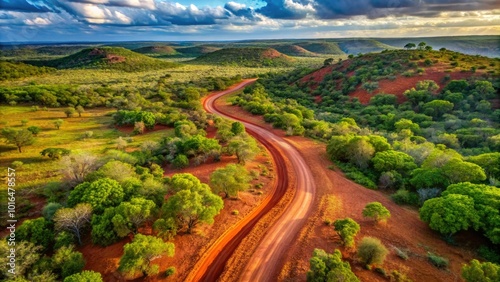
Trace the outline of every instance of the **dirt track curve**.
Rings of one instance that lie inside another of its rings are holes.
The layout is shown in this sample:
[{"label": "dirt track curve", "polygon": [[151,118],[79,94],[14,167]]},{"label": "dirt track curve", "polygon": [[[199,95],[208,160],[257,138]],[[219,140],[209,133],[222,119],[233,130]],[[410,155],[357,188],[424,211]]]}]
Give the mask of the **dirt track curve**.
[{"label": "dirt track curve", "polygon": [[243,239],[247,236],[258,221],[279,202],[288,189],[288,172],[285,163],[285,157],[289,160],[296,176],[295,196],[285,211],[275,224],[270,228],[251,257],[242,274],[239,281],[275,281],[283,261],[283,257],[298,234],[312,208],[313,198],[316,189],[311,171],[297,150],[284,139],[258,126],[226,113],[222,113],[215,107],[214,102],[221,97],[239,90],[255,81],[255,79],[248,79],[227,90],[212,94],[204,100],[204,107],[208,112],[220,115],[224,117],[242,122],[249,133],[265,146],[271,154],[276,165],[277,179],[276,186],[257,208],[227,231],[208,249],[187,277],[187,281],[216,281],[222,273],[227,261]]}]

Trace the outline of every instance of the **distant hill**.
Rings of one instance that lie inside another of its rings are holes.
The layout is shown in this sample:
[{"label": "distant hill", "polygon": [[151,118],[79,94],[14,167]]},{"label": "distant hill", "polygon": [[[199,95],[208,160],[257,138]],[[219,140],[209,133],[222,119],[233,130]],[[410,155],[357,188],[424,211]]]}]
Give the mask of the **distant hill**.
[{"label": "distant hill", "polygon": [[97,47],[85,49],[72,55],[57,59],[48,61],[33,62],[34,64],[55,67],[60,69],[79,68],[112,69],[126,71],[140,71],[167,68],[177,66],[177,64],[156,59],[137,53],[121,47]]},{"label": "distant hill", "polygon": [[337,43],[329,42],[304,42],[295,44],[311,52],[321,54],[342,55],[345,53],[338,47]]},{"label": "distant hill", "polygon": [[289,56],[312,57],[317,56],[319,55],[317,54],[307,50],[300,46],[292,44],[287,44],[285,45],[280,45],[272,46],[273,48],[282,53]]},{"label": "distant hill", "polygon": [[0,61],[0,81],[5,80],[22,78],[23,77],[28,77],[42,74],[50,72],[57,71],[55,69],[46,67],[39,67],[17,62],[12,62]]},{"label": "distant hill", "polygon": [[496,59],[480,56],[474,56],[447,50],[443,51],[399,50],[391,50],[378,53],[365,54],[327,66],[310,73],[298,80],[298,86],[312,90],[315,93],[334,93],[347,95],[351,98],[357,98],[363,104],[368,104],[371,98],[376,94],[382,93],[395,95],[400,103],[405,102],[407,98],[403,95],[404,91],[416,86],[419,81],[428,80],[434,80],[442,89],[450,80],[468,79],[474,77],[480,77],[484,79],[492,79],[500,75],[500,62]]},{"label": "distant hill", "polygon": [[348,40],[339,42],[338,44],[342,51],[348,54],[368,53],[375,52],[379,52],[383,50],[388,50],[399,49],[397,48],[380,42],[376,40],[370,39],[356,39],[352,40]]},{"label": "distant hill", "polygon": [[444,37],[433,37],[411,38],[390,38],[378,39],[380,42],[401,48],[403,48],[406,44],[411,42],[417,44],[420,42],[424,42],[428,45],[433,47],[436,50],[444,48],[466,54],[473,55],[479,55],[500,58],[500,36],[496,35],[497,36],[466,36]]},{"label": "distant hill", "polygon": [[245,66],[249,67],[270,66],[289,66],[293,63],[294,59],[284,54],[283,54],[272,48],[262,48],[248,47],[246,48],[227,48],[203,55],[191,61],[194,63],[209,64],[226,65]]},{"label": "distant hill", "polygon": [[163,55],[173,55],[177,54],[177,52],[173,47],[169,46],[156,45],[154,46],[148,46],[132,50],[135,52],[142,54],[146,54]]},{"label": "distant hill", "polygon": [[177,48],[176,51],[186,56],[196,57],[201,56],[201,55],[211,53],[220,50],[221,48],[209,46],[194,46],[190,47],[187,47]]}]

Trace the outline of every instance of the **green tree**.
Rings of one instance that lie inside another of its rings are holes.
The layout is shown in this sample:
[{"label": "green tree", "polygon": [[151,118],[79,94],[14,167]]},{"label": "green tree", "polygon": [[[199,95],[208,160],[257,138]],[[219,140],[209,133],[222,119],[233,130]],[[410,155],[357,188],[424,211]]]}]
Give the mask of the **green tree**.
[{"label": "green tree", "polygon": [[79,251],[74,251],[74,247],[72,245],[68,247],[62,247],[56,251],[52,258],[52,262],[55,270],[59,270],[58,271],[63,279],[68,276],[78,273],[83,269],[85,265],[85,261],[83,257],[82,253],[78,252]]},{"label": "green tree", "polygon": [[349,263],[342,260],[342,255],[339,250],[335,250],[333,254],[327,254],[324,250],[320,249],[315,249],[313,252],[313,256],[310,260],[310,268],[307,274],[307,281],[310,282],[339,281],[350,282],[359,282],[359,280],[352,271]]},{"label": "green tree", "polygon": [[174,238],[174,237],[177,233],[177,224],[173,218],[169,218],[165,219],[161,218],[157,220],[156,220],[153,225],[153,229],[156,233],[157,231],[157,236],[166,240],[170,240]]},{"label": "green tree", "polygon": [[430,228],[450,237],[457,232],[463,230],[478,226],[479,222],[479,217],[476,210],[474,208],[474,200],[468,196],[452,194],[442,197],[430,199],[424,202],[424,204],[420,210],[420,218],[425,222],[429,223]]},{"label": "green tree", "polygon": [[375,169],[380,172],[392,171],[396,171],[402,174],[405,174],[417,167],[413,158],[409,155],[403,152],[396,151],[392,150],[385,151],[376,153],[372,160],[371,160],[373,164]]},{"label": "green tree", "polygon": [[403,47],[408,50],[408,49],[412,49],[416,47],[417,46],[413,43],[408,43]]},{"label": "green tree", "polygon": [[189,160],[186,155],[182,154],[178,154],[173,160],[172,163],[173,167],[177,169],[181,169],[186,167],[189,166]]},{"label": "green tree", "polygon": [[500,192],[498,188],[493,186],[465,182],[451,185],[442,193],[443,196],[454,195],[456,194],[460,196],[470,197],[474,203],[474,207],[479,217],[479,226],[484,232],[487,238],[489,238],[493,243],[498,244],[500,243],[500,198]]},{"label": "green tree", "polygon": [[85,203],[83,204],[79,204],[73,208],[63,208],[58,210],[55,214],[53,220],[55,223],[55,227],[57,231],[66,230],[73,233],[77,238],[80,245],[82,244],[81,237],[81,231],[90,221],[92,210],[91,206]]},{"label": "green tree", "polygon": [[387,248],[381,243],[379,239],[371,237],[364,237],[359,245],[357,252],[357,256],[358,256],[363,264],[367,266],[371,266],[373,264],[381,264],[383,263],[388,252]]},{"label": "green tree", "polygon": [[78,105],[75,110],[76,110],[76,111],[78,114],[80,118],[82,114],[83,113],[85,112],[84,108],[80,105]]},{"label": "green tree", "polygon": [[343,218],[345,219],[341,219],[337,220],[333,223],[334,229],[339,236],[340,236],[342,240],[344,245],[347,247],[353,247],[354,245],[354,240],[357,234],[360,230],[360,226],[357,222],[350,218]]},{"label": "green tree", "polygon": [[50,159],[54,160],[59,159],[64,156],[68,156],[71,152],[70,150],[62,148],[46,148],[40,152],[40,155],[49,157]]},{"label": "green tree", "polygon": [[375,149],[371,143],[370,143],[368,138],[363,136],[356,136],[350,140],[347,150],[348,150],[348,157],[350,162],[354,164],[360,168],[364,169],[368,167],[369,163],[375,152]]},{"label": "green tree", "polygon": [[424,48],[427,44],[424,42],[420,42],[418,45],[418,49],[421,50],[425,49]]},{"label": "green tree", "polygon": [[[15,273],[17,277],[22,277],[29,272],[40,258],[41,257],[40,252],[41,254],[42,247],[27,241],[16,242],[15,248],[16,252],[15,251],[16,266]],[[7,263],[10,263],[8,256],[12,247],[8,245],[8,240],[0,240],[0,261],[3,266],[0,270],[4,276],[0,275],[0,278],[7,277],[11,277],[12,274],[8,272],[9,267],[6,267]]]},{"label": "green tree", "polygon": [[210,182],[212,189],[214,193],[218,194],[222,192],[225,194],[225,198],[230,197],[236,197],[239,191],[243,191],[249,188],[251,178],[247,170],[243,166],[232,164],[230,164],[225,167],[217,169],[210,175]]},{"label": "green tree", "polygon": [[234,135],[238,135],[244,132],[245,132],[245,126],[240,122],[233,122],[231,125],[231,131],[233,134]]},{"label": "green tree", "polygon": [[483,168],[488,177],[493,177],[497,179],[500,179],[500,152],[494,152],[492,153],[487,153],[469,157],[466,160],[470,162],[478,165],[482,168]]},{"label": "green tree", "polygon": [[366,205],[361,214],[365,217],[371,218],[375,220],[377,222],[381,221],[385,221],[390,218],[391,215],[388,209],[385,207],[379,202],[371,202]]},{"label": "green tree", "polygon": [[16,231],[16,239],[23,241],[28,241],[36,245],[40,245],[46,250],[48,249],[53,240],[54,235],[52,229],[51,223],[44,218],[40,217],[35,219],[28,219],[24,221],[22,225],[20,225]]},{"label": "green tree", "polygon": [[124,194],[123,189],[119,183],[115,180],[107,178],[102,178],[91,183],[85,182],[75,187],[73,191],[70,192],[68,199],[68,205],[73,206],[79,203],[89,203],[96,214],[102,213],[105,208],[116,206],[123,201]]},{"label": "green tree", "polygon": [[76,112],[75,108],[71,107],[69,107],[65,109],[64,112],[66,114],[67,118],[69,118],[73,116]]},{"label": "green tree", "polygon": [[241,134],[230,139],[228,143],[227,149],[228,153],[236,155],[240,164],[245,164],[245,162],[250,160],[254,158],[259,152],[259,148],[255,140],[249,136],[245,134]]},{"label": "green tree", "polygon": [[443,114],[448,113],[452,111],[454,107],[454,104],[448,101],[444,100],[433,100],[433,101],[425,103],[423,107],[425,113],[437,118],[442,118]]},{"label": "green tree", "polygon": [[175,250],[174,244],[169,242],[165,243],[162,239],[152,236],[148,236],[140,234],[137,234],[132,241],[124,246],[124,255],[120,258],[118,270],[126,274],[133,275],[138,272],[146,275],[159,266],[152,265],[152,260],[165,255],[171,258],[174,254]]},{"label": "green tree", "polygon": [[5,128],[3,129],[2,130],[2,135],[6,140],[8,144],[12,144],[16,146],[18,149],[19,153],[22,153],[22,148],[26,146],[31,145],[35,142],[35,139],[33,135],[30,131],[26,129],[20,130],[16,130],[9,128]]},{"label": "green tree", "polygon": [[57,130],[58,128],[58,131],[64,122],[62,119],[58,119],[54,121],[53,123],[55,126]]},{"label": "green tree", "polygon": [[486,179],[486,175],[483,169],[479,166],[473,163],[467,162],[460,159],[453,158],[449,161],[442,167],[442,171],[443,175],[447,178],[450,184],[462,182],[477,182],[482,181]]},{"label": "green tree", "polygon": [[216,215],[220,212],[224,205],[223,201],[219,196],[212,193],[207,185],[195,185],[181,190],[169,198],[162,208],[164,213],[167,218],[175,218],[181,227],[187,227],[187,233],[191,233],[192,228],[201,222],[212,224]]},{"label": "green tree", "polygon": [[42,211],[42,214],[47,221],[52,221],[54,215],[56,211],[63,207],[60,203],[49,202],[46,206],[45,205]]},{"label": "green tree", "polygon": [[26,129],[31,132],[34,136],[36,136],[41,132],[41,128],[38,126],[31,126]]},{"label": "green tree", "polygon": [[85,271],[71,275],[65,278],[63,282],[103,282],[103,280],[101,274],[97,272],[85,270]]},{"label": "green tree", "polygon": [[122,202],[119,206],[115,208],[115,215],[112,219],[113,224],[116,232],[120,237],[124,237],[130,233],[137,233],[139,227],[141,227],[152,215],[156,206],[153,201],[142,198],[133,198],[128,202]]},{"label": "green tree", "polygon": [[112,220],[115,215],[115,208],[106,208],[101,215],[93,215],[91,221],[92,230],[91,233],[93,243],[103,246],[107,246],[112,244],[117,241],[119,237],[114,229]]},{"label": "green tree", "polygon": [[327,58],[326,60],[325,58],[323,65],[326,66],[331,65],[333,63],[334,59],[332,58]]},{"label": "green tree", "polygon": [[493,282],[500,281],[500,266],[496,264],[490,262],[486,262],[482,263],[475,259],[472,259],[469,264],[464,264],[461,271],[463,279],[467,282]]}]

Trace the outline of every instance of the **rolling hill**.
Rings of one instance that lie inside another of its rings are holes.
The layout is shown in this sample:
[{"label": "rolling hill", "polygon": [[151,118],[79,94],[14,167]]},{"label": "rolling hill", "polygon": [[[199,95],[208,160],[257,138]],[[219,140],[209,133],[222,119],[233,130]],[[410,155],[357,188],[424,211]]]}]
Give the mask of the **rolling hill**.
[{"label": "rolling hill", "polygon": [[379,53],[366,54],[328,66],[322,68],[305,76],[298,81],[299,86],[307,87],[315,93],[328,93],[323,97],[317,99],[321,100],[327,98],[330,94],[335,92],[347,95],[351,98],[357,98],[363,104],[367,104],[374,95],[383,93],[395,95],[400,103],[406,100],[403,94],[405,90],[415,87],[418,81],[429,80],[435,81],[442,89],[448,81],[478,77],[492,79],[500,76],[499,68],[500,64],[498,60],[479,56],[473,56],[451,51],[390,50]]},{"label": "rolling hill", "polygon": [[273,48],[282,53],[289,56],[310,57],[318,56],[318,54],[312,52],[307,50],[300,46],[292,44],[287,44],[285,45],[280,45],[272,46]]},{"label": "rolling hill", "polygon": [[338,44],[342,51],[348,54],[368,53],[375,52],[379,52],[383,50],[388,50],[399,49],[397,48],[380,42],[372,39],[355,39],[353,40],[348,40],[339,42]]},{"label": "rolling hill", "polygon": [[92,69],[110,69],[126,71],[141,71],[168,68],[177,66],[177,64],[156,59],[137,53],[121,47],[98,47],[85,49],[77,53],[58,59],[48,61],[32,62],[32,63],[37,65],[41,64],[47,66],[55,67],[61,69],[79,68]]},{"label": "rolling hill", "polygon": [[177,52],[173,47],[165,45],[166,46],[159,45],[156,45],[152,46],[148,46],[132,50],[135,52],[142,54],[149,54],[158,56],[165,55],[173,55],[177,54]]},{"label": "rolling hill", "polygon": [[220,50],[221,48],[209,46],[205,46],[201,45],[203,46],[197,46],[187,47],[177,48],[176,51],[188,57],[195,57],[202,56],[200,55],[211,53]]},{"label": "rolling hill", "polygon": [[340,55],[344,55],[344,53],[341,49],[337,44],[338,43],[328,42],[304,42],[295,44],[311,52],[321,54]]},{"label": "rolling hill", "polygon": [[284,54],[283,54],[272,48],[259,48],[250,47],[246,48],[227,48],[203,55],[191,61],[194,63],[205,64],[228,65],[252,67],[269,66],[289,66],[293,63],[294,59]]}]

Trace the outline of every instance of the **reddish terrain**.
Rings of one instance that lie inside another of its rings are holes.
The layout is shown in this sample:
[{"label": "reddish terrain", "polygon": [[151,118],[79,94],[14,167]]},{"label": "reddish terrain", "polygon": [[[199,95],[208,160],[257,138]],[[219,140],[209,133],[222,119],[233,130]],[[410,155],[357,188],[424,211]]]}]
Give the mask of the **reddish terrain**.
[{"label": "reddish terrain", "polygon": [[[341,249],[344,255],[350,263],[356,275],[363,281],[387,281],[381,275],[363,268],[357,261],[353,251],[344,249],[340,243],[340,239],[331,226],[324,225],[324,219],[334,220],[339,218],[350,217],[356,220],[361,226],[361,231],[356,240],[358,242],[365,236],[371,236],[379,238],[390,251],[385,263],[381,266],[388,274],[394,270],[405,273],[414,281],[460,281],[460,267],[474,257],[475,247],[459,241],[459,247],[449,245],[442,240],[439,234],[433,231],[419,219],[417,210],[397,205],[384,193],[367,189],[345,178],[341,172],[328,169],[331,163],[327,158],[325,152],[325,144],[302,137],[286,137],[283,131],[274,129],[259,116],[254,116],[240,109],[227,104],[217,107],[221,111],[226,112],[261,126],[284,138],[297,148],[307,162],[313,174],[315,182],[318,188],[314,196],[313,213],[307,218],[307,222],[299,233],[299,237],[290,245],[285,259],[280,262],[282,268],[272,281],[305,281],[305,274],[309,267],[309,260],[315,248],[322,248],[331,253],[335,248]],[[392,216],[385,225],[378,225],[362,217],[361,212],[364,206],[371,201],[379,201],[390,210]],[[236,281],[243,272],[245,263],[231,260],[220,281]],[[449,259],[450,264],[447,270],[440,270],[431,265],[427,260],[427,252],[431,252]],[[238,253],[254,247],[255,241],[244,241],[233,255],[244,261],[248,261],[248,257],[238,256]],[[408,251],[409,259],[405,261],[396,255],[394,247]],[[290,185],[294,185],[293,178]]]}]

